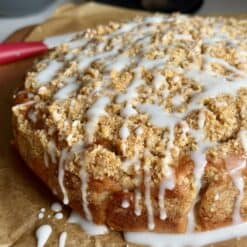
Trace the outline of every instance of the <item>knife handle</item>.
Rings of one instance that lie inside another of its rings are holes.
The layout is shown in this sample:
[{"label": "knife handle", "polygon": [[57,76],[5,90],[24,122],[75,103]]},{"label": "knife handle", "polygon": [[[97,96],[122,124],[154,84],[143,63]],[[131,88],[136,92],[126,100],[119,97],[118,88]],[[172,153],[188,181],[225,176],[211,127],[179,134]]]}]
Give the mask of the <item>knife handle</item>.
[{"label": "knife handle", "polygon": [[0,64],[5,64],[17,61],[26,58],[38,55],[48,50],[48,48],[42,41],[39,41],[35,42],[22,42],[4,43],[0,43]]}]

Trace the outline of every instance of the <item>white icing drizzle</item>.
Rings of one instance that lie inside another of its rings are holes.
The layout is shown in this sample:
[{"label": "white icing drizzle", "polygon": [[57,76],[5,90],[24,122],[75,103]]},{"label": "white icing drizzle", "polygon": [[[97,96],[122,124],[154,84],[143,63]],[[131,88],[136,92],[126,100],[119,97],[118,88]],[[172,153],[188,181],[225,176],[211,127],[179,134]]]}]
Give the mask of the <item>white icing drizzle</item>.
[{"label": "white icing drizzle", "polygon": [[92,222],[82,218],[79,214],[74,211],[72,211],[68,220],[69,224],[70,223],[78,224],[81,228],[83,230],[88,234],[91,235],[100,235],[108,233],[108,229],[106,226],[102,225],[97,225]]},{"label": "white icing drizzle", "polygon": [[[142,112],[147,113],[150,117],[150,122],[155,125],[159,127],[167,127],[169,130],[169,139],[167,151],[165,155],[164,161],[164,165],[169,163],[170,155],[170,151],[173,146],[173,141],[174,135],[173,131],[175,126],[186,114],[175,113],[171,114],[166,112],[160,107],[156,105],[148,104],[141,104],[143,105],[138,105],[138,109]],[[205,121],[203,112],[201,112],[199,116],[199,130],[190,130],[190,132],[194,137],[199,146],[198,150],[194,152],[191,156],[195,164],[194,173],[196,189],[196,195],[198,194],[201,186],[201,178],[203,175],[205,166],[207,161],[204,153],[208,147],[213,145],[209,142],[204,140],[204,137],[202,129]],[[164,219],[166,216],[164,209],[164,198],[163,200],[164,191],[166,187],[163,182],[161,185],[159,197],[160,213],[160,217]],[[189,214],[188,231],[192,231],[194,228],[194,206],[198,198],[196,198]],[[199,106],[196,103],[196,108],[193,101],[193,99],[189,109],[190,112],[190,108],[195,109]],[[170,181],[173,186],[175,185],[175,181],[173,179]],[[166,172],[163,173],[166,174]]]},{"label": "white icing drizzle", "polygon": [[92,216],[88,206],[88,202],[87,198],[88,192],[87,193],[88,185],[88,175],[86,170],[86,166],[85,168],[83,164],[82,167],[80,171],[81,186],[82,200],[82,204],[85,215],[87,219],[87,220],[92,221]]},{"label": "white icing drizzle", "polygon": [[128,200],[124,199],[121,204],[121,207],[124,208],[129,208],[130,205]]},{"label": "white icing drizzle", "polygon": [[88,42],[88,40],[84,38],[84,39],[77,40],[71,41],[67,44],[70,49],[76,49],[74,48],[84,47]]},{"label": "white icing drizzle", "polygon": [[167,147],[165,151],[164,157],[162,160],[163,164],[162,171],[165,177],[165,179],[161,182],[159,194],[159,199],[160,215],[160,219],[166,219],[167,216],[165,211],[165,207],[164,203],[165,203],[164,199],[165,195],[165,191],[166,189],[170,189],[170,190],[174,188],[176,183],[174,173],[172,169],[170,168],[171,158],[171,149],[173,148],[174,138],[174,132],[175,123],[171,123],[174,124],[174,125],[171,129],[170,127],[168,137],[168,142]]},{"label": "white icing drizzle", "polygon": [[241,207],[241,203],[244,197],[244,180],[241,174],[237,176],[232,175],[233,179],[233,180],[236,187],[239,191],[239,194],[235,203],[235,207],[233,212],[232,221],[233,219],[233,224],[238,224],[242,222],[241,211],[240,212]]},{"label": "white icing drizzle", "polygon": [[54,96],[54,99],[57,100],[63,100],[68,98],[69,96],[70,95],[77,90],[80,86],[81,85],[77,82],[76,82],[74,78],[71,78],[67,79],[67,84],[63,87],[58,90]]},{"label": "white icing drizzle", "polygon": [[130,85],[127,89],[126,92],[121,94],[117,96],[117,103],[127,102],[130,104],[131,101],[138,96],[138,92],[137,94],[136,89],[144,83],[143,79],[142,78],[142,69],[143,67],[147,69],[158,68],[162,65],[163,67],[167,60],[167,58],[165,58],[154,60],[149,60],[142,58],[139,62],[137,69],[136,68],[134,79]]},{"label": "white icing drizzle", "polygon": [[242,176],[242,171],[245,167],[246,169],[246,160],[244,159],[238,159],[234,157],[229,157],[229,158],[225,160],[226,166],[227,170],[228,168],[229,173],[232,178],[233,182],[237,189],[238,189],[239,193],[236,200],[234,209],[233,211],[232,220],[234,224],[238,224],[242,222],[241,213],[240,214],[241,203],[244,197],[244,180]]},{"label": "white icing drizzle", "polygon": [[[241,88],[244,88],[246,85],[246,78],[240,78],[233,81],[226,80],[226,78],[222,76],[210,74],[210,72],[201,71],[196,69],[192,69],[187,72],[187,76],[201,84],[204,88],[202,92],[195,95],[189,105],[191,110],[199,109],[197,108],[200,107],[201,100],[207,98],[212,98],[217,96],[223,94],[235,95],[237,91]],[[224,84],[224,89],[222,88],[222,84]]]},{"label": "white icing drizzle", "polygon": [[134,212],[136,216],[140,216],[142,212],[141,203],[142,196],[139,188],[136,188],[134,193],[135,199],[135,210]]},{"label": "white icing drizzle", "polygon": [[221,59],[214,57],[210,56],[206,54],[205,56],[204,54],[204,58],[206,62],[211,63],[216,63],[221,65],[227,69],[241,76],[246,77],[245,73],[239,70],[235,67],[231,65],[223,59]]},{"label": "white icing drizzle", "polygon": [[85,158],[83,153],[84,151],[84,142],[80,141],[80,142],[74,144],[71,148],[71,152],[72,154],[76,153],[80,153],[82,158],[80,159],[80,163],[79,163],[81,166],[80,172],[79,174],[81,182],[81,191],[82,203],[82,207],[84,211],[86,218],[88,221],[92,221],[93,219],[90,210],[88,206],[88,198],[87,200],[88,192],[88,175],[86,166],[87,162]]},{"label": "white icing drizzle", "polygon": [[40,211],[44,213],[46,210],[45,208],[41,208]]},{"label": "white icing drizzle", "polygon": [[66,160],[68,153],[68,152],[67,148],[66,148],[61,151],[61,154],[59,162],[58,173],[58,181],[62,192],[64,197],[63,199],[63,203],[66,204],[70,203],[69,202],[69,200],[68,196],[67,191],[64,185],[64,176],[65,170],[64,168]]},{"label": "white icing drizzle", "polygon": [[72,60],[75,56],[76,55],[70,52],[69,52],[65,55],[64,59],[65,57],[65,60],[70,61],[68,60]]},{"label": "white icing drizzle", "polygon": [[65,247],[67,236],[67,232],[62,232],[59,236],[59,238],[58,247]]},{"label": "white icing drizzle", "polygon": [[187,231],[191,233],[194,229],[195,225],[195,219],[194,208],[198,200],[199,200],[198,195],[200,191],[201,187],[201,180],[204,174],[204,170],[207,163],[205,152],[210,145],[212,144],[205,140],[204,141],[204,136],[203,129],[205,122],[205,115],[204,111],[200,111],[199,116],[198,124],[199,129],[198,130],[190,129],[189,131],[193,136],[195,138],[196,142],[198,145],[198,150],[194,151],[191,155],[191,157],[194,163],[194,172],[195,194],[195,198],[189,213],[188,214],[188,220]]},{"label": "white icing drizzle", "polygon": [[[144,21],[148,23],[159,23],[157,24],[164,22],[164,17],[160,15],[155,15],[151,16],[148,16],[144,18]],[[169,20],[168,17],[166,21],[172,21],[171,20],[171,19]]]},{"label": "white icing drizzle", "polygon": [[247,51],[243,50],[240,51],[236,54],[237,58],[240,63],[246,63],[247,61]]},{"label": "white icing drizzle", "polygon": [[246,236],[246,231],[247,223],[242,223],[240,224],[221,228],[204,232],[200,232],[181,234],[156,233],[148,232],[125,232],[124,235],[126,241],[137,244],[147,245],[153,247],[183,247],[188,246],[193,247],[197,247],[229,240],[234,238],[238,238]]},{"label": "white icing drizzle", "polygon": [[129,102],[134,98],[136,98],[138,95],[136,91],[137,88],[143,84],[143,79],[141,77],[141,73],[139,70],[136,74],[134,79],[129,87],[127,88],[126,93],[121,94],[117,96],[117,103],[121,103],[126,101]]},{"label": "white icing drizzle", "polygon": [[154,217],[153,210],[151,195],[151,185],[150,180],[151,182],[151,177],[149,173],[149,169],[148,166],[145,166],[144,169],[145,174],[144,177],[145,194],[144,198],[145,200],[145,204],[147,211],[147,218],[148,228],[149,230],[153,230],[155,227]]},{"label": "white icing drizzle", "polygon": [[126,140],[130,134],[128,126],[127,127],[125,123],[120,129],[120,130],[119,134],[121,139],[124,140]]},{"label": "white icing drizzle", "polygon": [[87,118],[88,116],[88,121],[86,125],[86,135],[88,139],[88,142],[91,142],[93,138],[93,136],[100,118],[101,117],[107,114],[105,111],[105,108],[110,101],[111,100],[107,97],[101,97],[90,107],[86,113]]},{"label": "white icing drizzle", "polygon": [[59,220],[63,219],[63,213],[59,212],[60,213],[56,213],[54,217],[58,220]]},{"label": "white icing drizzle", "polygon": [[28,114],[28,118],[34,123],[38,122],[37,121],[37,113],[34,111],[29,111]]},{"label": "white icing drizzle", "polygon": [[57,73],[63,66],[63,63],[59,62],[55,60],[51,60],[47,65],[47,67],[45,69],[38,73],[37,77],[36,78],[38,87],[39,86],[49,83]]},{"label": "white icing drizzle", "polygon": [[243,148],[246,153],[247,151],[247,130],[243,129],[241,129],[239,133],[239,137]]},{"label": "white icing drizzle", "polygon": [[30,105],[32,105],[36,102],[34,100],[31,100],[23,103],[17,104],[16,105],[12,107],[12,111],[14,111],[24,108],[24,107]]},{"label": "white icing drizzle", "polygon": [[158,90],[162,85],[167,83],[166,78],[162,75],[159,73],[157,74],[156,74],[153,80],[153,82],[152,82],[156,90]]},{"label": "white icing drizzle", "polygon": [[214,200],[217,201],[220,199],[220,194],[217,192],[215,195]]},{"label": "white icing drizzle", "polygon": [[43,219],[44,217],[44,213],[43,212],[39,212],[38,215],[38,219]]},{"label": "white icing drizzle", "polygon": [[137,114],[137,112],[133,107],[131,104],[127,104],[126,107],[123,108],[121,112],[121,116],[125,117],[129,117]]},{"label": "white icing drizzle", "polygon": [[51,49],[52,48],[54,48],[61,44],[65,42],[70,42],[73,38],[75,34],[79,34],[81,32],[75,33],[76,32],[72,32],[70,33],[63,34],[61,35],[53,36],[46,38],[45,38],[43,42]]},{"label": "white icing drizzle", "polygon": [[[127,171],[130,166],[133,166],[136,174],[135,177],[136,180],[139,184],[141,181],[142,177],[140,173],[140,169],[141,163],[139,158],[139,154],[137,150],[135,150],[135,156],[130,159],[128,159],[122,162],[122,169],[125,171]],[[134,203],[135,207],[134,208],[134,212],[136,216],[140,216],[142,211],[141,203],[142,197],[142,195],[139,187],[138,186],[135,188],[134,195]]]},{"label": "white icing drizzle", "polygon": [[202,130],[204,128],[205,122],[206,118],[205,120],[205,115],[204,111],[200,111],[198,118],[198,124],[199,130]]},{"label": "white icing drizzle", "polygon": [[147,69],[153,69],[153,68],[157,69],[161,67],[165,67],[164,66],[166,63],[168,59],[167,57],[163,57],[165,58],[161,58],[153,60],[149,60],[144,58],[139,62],[139,66],[142,67],[146,68]]},{"label": "white icing drizzle", "polygon": [[192,38],[191,34],[175,34],[174,37],[175,39],[180,40],[192,40]]},{"label": "white icing drizzle", "polygon": [[179,95],[175,95],[172,99],[172,103],[174,106],[178,106],[182,104],[184,100],[183,96]]},{"label": "white icing drizzle", "polygon": [[47,152],[44,152],[44,162],[46,167],[49,167],[49,163],[48,156]]},{"label": "white icing drizzle", "polygon": [[50,225],[46,224],[47,225],[43,225],[39,227],[36,231],[37,245],[37,247],[44,247],[46,243],[52,232],[52,229]]},{"label": "white icing drizzle", "polygon": [[98,60],[100,60],[114,56],[116,53],[117,55],[118,47],[117,45],[113,50],[100,53],[99,53],[96,55],[88,57],[85,55],[80,57],[82,58],[79,59],[79,63],[78,65],[80,70],[83,71],[87,69],[92,63]]},{"label": "white icing drizzle", "polygon": [[[172,190],[175,186],[175,179],[173,170],[170,168],[169,164],[170,163],[163,159],[163,165],[164,163],[163,169],[165,169],[165,172],[166,176],[162,182],[161,183],[159,193],[159,200],[160,214],[160,218],[161,220],[165,220],[167,217],[166,211],[165,208],[165,190],[168,189]],[[168,157],[167,155],[166,157]]]},{"label": "white icing drizzle", "polygon": [[142,127],[138,127],[135,132],[137,136],[141,136],[143,133],[143,128]]},{"label": "white icing drizzle", "polygon": [[[126,101],[126,107],[122,110],[121,115],[127,118],[137,113],[130,102],[137,96],[136,88],[143,84],[143,81],[141,77],[142,67],[149,69],[156,67],[163,66],[167,59],[163,57],[162,59],[154,60],[143,59],[139,61],[139,67],[135,73],[135,78],[125,92],[117,97],[117,102],[122,102]],[[104,45],[103,43],[101,46],[100,52],[92,57],[84,54],[79,60],[79,66],[80,70],[85,70],[93,62],[107,58],[112,61],[106,65],[105,70],[122,70],[127,64],[131,63],[130,59],[124,54],[118,55],[119,44],[115,45],[112,50],[102,52]],[[109,99],[105,97],[101,97],[96,102],[87,112],[87,116],[89,119],[86,125],[86,130],[87,142],[92,142],[93,136],[99,120],[99,117],[105,114],[104,107],[109,103]],[[139,23],[128,23],[123,25],[120,29],[108,35],[108,38],[115,36],[119,34],[128,30],[131,30],[140,25]],[[84,189],[83,198],[83,206],[86,207],[83,211],[87,211],[87,201],[85,197],[87,188],[87,182],[82,182],[82,192]],[[132,41],[137,43],[141,41],[143,45],[144,44],[150,42],[150,37],[148,36],[144,37],[136,35],[136,40]],[[127,139],[129,132],[126,127],[126,123],[124,123],[123,127],[120,131],[120,135],[122,139]],[[152,19],[155,23],[159,23],[164,17],[157,17],[145,20],[145,22],[152,22]],[[80,173],[80,175],[82,180],[87,181],[87,174],[83,168]],[[136,203],[139,209],[135,210],[139,215],[140,211],[139,200],[140,196],[138,196]],[[144,32],[148,33],[150,29],[147,27]],[[139,189],[137,189],[136,195],[140,195]],[[86,218],[91,218],[89,214]]]},{"label": "white icing drizzle", "polygon": [[221,29],[222,25],[218,23],[214,25],[214,27],[212,35],[208,37],[204,38],[203,43],[211,45],[221,41],[226,41],[230,42],[231,40],[228,35],[227,33],[223,33]]},{"label": "white icing drizzle", "polygon": [[131,22],[123,24],[120,28],[109,35],[110,38],[117,35],[124,33],[126,33],[132,30],[139,25],[138,23],[134,22]]},{"label": "white icing drizzle", "polygon": [[166,127],[170,129],[174,129],[173,128],[178,121],[181,120],[178,118],[182,115],[181,114],[173,113],[172,114],[164,111],[160,106],[153,104],[140,104],[136,107],[140,110],[140,112],[148,114],[150,117],[150,122],[154,125],[162,128]]},{"label": "white icing drizzle", "polygon": [[106,66],[106,69],[110,71],[113,70],[120,71],[130,64],[130,59],[127,55],[123,54],[119,56],[114,58],[112,62]]},{"label": "white icing drizzle", "polygon": [[52,140],[51,139],[48,143],[47,147],[47,151],[49,155],[49,156],[51,159],[52,163],[54,163],[54,165],[57,161],[56,157],[57,149],[55,142]]},{"label": "white icing drizzle", "polygon": [[53,204],[52,202],[51,209],[52,211],[56,212],[60,212],[62,209],[62,205],[58,202],[54,202]]},{"label": "white icing drizzle", "polygon": [[178,115],[165,112],[160,106],[151,104],[141,104],[137,106],[139,107],[138,108],[141,112],[146,113],[150,116],[150,122],[156,126],[168,128],[169,132],[168,139],[168,144],[164,155],[163,162],[163,172],[166,176],[166,177],[163,182],[161,182],[159,194],[159,198],[160,216],[161,219],[165,219],[166,217],[165,209],[164,204],[165,189],[170,189],[174,188],[175,184],[175,177],[172,170],[169,167],[170,162],[171,158],[170,154],[173,147],[174,133],[174,128],[178,121],[179,120]]}]

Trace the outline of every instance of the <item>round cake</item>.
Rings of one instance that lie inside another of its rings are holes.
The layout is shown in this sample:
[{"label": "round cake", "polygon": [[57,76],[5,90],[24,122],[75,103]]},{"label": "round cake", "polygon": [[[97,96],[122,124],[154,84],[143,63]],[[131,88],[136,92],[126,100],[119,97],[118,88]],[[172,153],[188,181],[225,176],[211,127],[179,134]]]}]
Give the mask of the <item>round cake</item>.
[{"label": "round cake", "polygon": [[247,174],[246,163],[247,141],[247,21],[220,17],[190,17],[182,15],[153,15],[122,23],[111,23],[72,35],[71,40],[57,47],[38,61],[27,75],[23,89],[16,94],[13,109],[13,127],[16,146],[29,167],[35,172],[64,203],[68,204],[89,221],[105,225],[111,229],[119,231],[148,231],[168,233],[200,232],[243,222],[247,219]]}]

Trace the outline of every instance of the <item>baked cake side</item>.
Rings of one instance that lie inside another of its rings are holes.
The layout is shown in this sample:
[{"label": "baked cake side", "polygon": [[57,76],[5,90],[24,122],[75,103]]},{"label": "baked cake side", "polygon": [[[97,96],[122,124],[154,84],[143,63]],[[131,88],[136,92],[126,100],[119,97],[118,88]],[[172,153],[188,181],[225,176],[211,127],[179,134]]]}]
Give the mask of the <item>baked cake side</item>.
[{"label": "baked cake side", "polygon": [[246,181],[247,119],[247,21],[230,18],[192,17],[181,15],[162,16],[154,15],[123,23],[114,23],[87,30],[71,37],[71,41],[59,46],[35,64],[33,69],[26,77],[24,89],[15,95],[16,104],[13,108],[13,127],[16,144],[23,158],[36,174],[67,204],[78,211],[86,218],[98,224],[104,224],[114,230],[125,231],[184,232],[203,231],[227,225],[240,223],[246,219],[247,209]]}]

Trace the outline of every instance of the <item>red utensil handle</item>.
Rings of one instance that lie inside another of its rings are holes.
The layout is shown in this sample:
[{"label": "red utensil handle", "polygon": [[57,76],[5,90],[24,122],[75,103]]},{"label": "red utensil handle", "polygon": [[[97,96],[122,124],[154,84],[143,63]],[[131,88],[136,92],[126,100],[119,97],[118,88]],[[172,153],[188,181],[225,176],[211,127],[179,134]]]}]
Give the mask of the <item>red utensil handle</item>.
[{"label": "red utensil handle", "polygon": [[0,44],[0,64],[4,64],[17,61],[25,58],[33,56],[38,55],[48,50],[47,46],[42,42],[37,41],[39,42],[26,42],[8,43],[4,43]]}]

